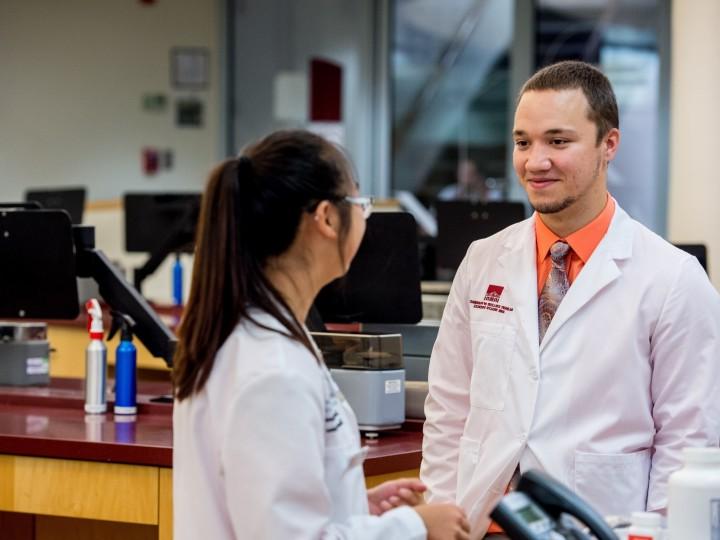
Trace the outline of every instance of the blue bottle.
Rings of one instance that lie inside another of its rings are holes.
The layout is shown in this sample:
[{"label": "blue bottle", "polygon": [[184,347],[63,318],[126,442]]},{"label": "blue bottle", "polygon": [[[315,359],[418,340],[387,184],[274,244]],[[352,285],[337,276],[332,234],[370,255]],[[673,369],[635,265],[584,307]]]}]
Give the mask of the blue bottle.
[{"label": "blue bottle", "polygon": [[121,340],[116,350],[115,373],[115,397],[114,414],[119,415],[133,415],[137,413],[136,396],[136,376],[137,350],[132,341],[133,337],[133,328],[135,324],[132,318],[124,314],[116,312],[113,315],[113,326],[109,338],[110,340],[119,327],[121,334]]},{"label": "blue bottle", "polygon": [[172,271],[173,295],[173,301],[175,306],[182,306],[183,302],[182,296],[183,290],[183,270],[180,258],[180,254],[176,252],[176,256]]}]

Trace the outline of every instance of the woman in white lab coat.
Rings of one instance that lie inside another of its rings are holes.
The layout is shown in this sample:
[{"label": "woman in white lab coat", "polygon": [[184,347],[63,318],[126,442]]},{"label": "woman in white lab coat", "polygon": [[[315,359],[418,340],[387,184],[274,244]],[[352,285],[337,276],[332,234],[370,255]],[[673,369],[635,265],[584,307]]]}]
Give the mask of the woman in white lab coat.
[{"label": "woman in white lab coat", "polygon": [[318,136],[303,131],[277,132],[246,149],[241,157],[224,162],[211,173],[199,219],[192,287],[181,329],[174,370],[175,385],[173,483],[175,540],[356,538],[375,539],[467,538],[468,524],[461,510],[453,505],[421,505],[423,484],[413,479],[396,480],[365,491],[362,465],[363,457],[355,417],[335,385],[303,323],[319,289],[346,272],[364,234],[370,199],[359,197],[348,161],[339,149]]}]

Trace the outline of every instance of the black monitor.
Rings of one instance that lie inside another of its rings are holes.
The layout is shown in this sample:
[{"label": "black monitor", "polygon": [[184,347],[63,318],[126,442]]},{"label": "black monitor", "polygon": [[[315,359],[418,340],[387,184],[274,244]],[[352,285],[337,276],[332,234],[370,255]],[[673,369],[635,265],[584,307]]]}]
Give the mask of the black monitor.
[{"label": "black monitor", "polygon": [[422,309],[420,283],[420,267],[418,249],[417,224],[410,214],[402,212],[373,213],[368,219],[364,238],[346,276],[332,282],[320,291],[315,304],[324,322],[329,323],[398,323],[415,324],[422,319]]},{"label": "black monitor", "polygon": [[0,317],[25,318],[74,319],[79,313],[76,271],[72,226],[69,216],[65,211],[15,208],[17,209],[0,209],[0,230],[4,232],[0,247],[0,300]]},{"label": "black monitor", "polygon": [[708,273],[707,258],[707,250],[705,244],[673,244],[678,248],[696,257],[703,268]]},{"label": "black monitor", "polygon": [[469,246],[473,241],[490,236],[512,224],[525,219],[525,207],[523,203],[517,202],[493,202],[483,203],[468,201],[447,201],[437,200],[436,205],[436,212],[438,232],[436,242],[436,262],[439,275],[450,277],[457,269],[465,255]]},{"label": "black monitor", "polygon": [[199,213],[201,193],[166,193],[128,193],[124,195],[125,233],[126,251],[152,253],[165,248],[172,252],[192,252],[193,248],[195,229]]},{"label": "black monitor", "polygon": [[53,188],[31,189],[25,192],[25,200],[29,202],[32,201],[39,203],[43,208],[50,209],[61,209],[67,211],[73,224],[81,224],[82,222],[86,195],[86,189],[82,187]]},{"label": "black monitor", "polygon": [[167,256],[173,253],[186,252],[191,253],[194,249],[195,231],[200,210],[201,193],[129,193],[124,195],[125,229],[126,251],[131,252],[148,252],[150,256],[143,266],[134,270],[133,282],[137,290],[141,292],[142,282],[157,269]]}]

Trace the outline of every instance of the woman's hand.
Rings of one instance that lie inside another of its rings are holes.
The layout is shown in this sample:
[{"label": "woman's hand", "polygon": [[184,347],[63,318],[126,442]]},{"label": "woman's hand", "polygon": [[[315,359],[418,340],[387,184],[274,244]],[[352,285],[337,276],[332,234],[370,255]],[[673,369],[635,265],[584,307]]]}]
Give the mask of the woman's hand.
[{"label": "woman's hand", "polygon": [[368,490],[367,493],[370,514],[375,515],[380,515],[393,508],[404,505],[411,506],[415,506],[424,502],[422,494],[427,488],[420,480],[411,478],[403,478],[388,481]]}]

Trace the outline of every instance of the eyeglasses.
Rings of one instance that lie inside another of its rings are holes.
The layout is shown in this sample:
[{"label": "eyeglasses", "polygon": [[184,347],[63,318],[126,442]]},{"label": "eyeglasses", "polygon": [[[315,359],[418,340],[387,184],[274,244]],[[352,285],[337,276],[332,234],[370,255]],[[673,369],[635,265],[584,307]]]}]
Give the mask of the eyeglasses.
[{"label": "eyeglasses", "polygon": [[343,200],[352,204],[355,204],[361,207],[363,215],[366,220],[371,214],[373,209],[373,197],[353,196],[345,196]]}]

